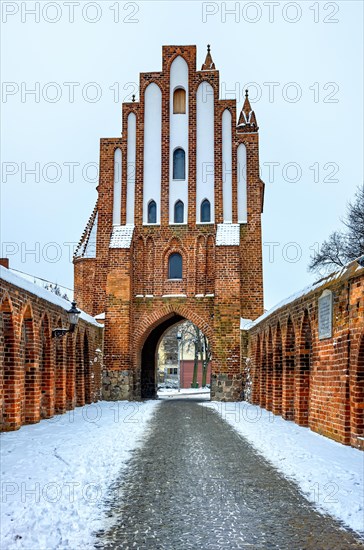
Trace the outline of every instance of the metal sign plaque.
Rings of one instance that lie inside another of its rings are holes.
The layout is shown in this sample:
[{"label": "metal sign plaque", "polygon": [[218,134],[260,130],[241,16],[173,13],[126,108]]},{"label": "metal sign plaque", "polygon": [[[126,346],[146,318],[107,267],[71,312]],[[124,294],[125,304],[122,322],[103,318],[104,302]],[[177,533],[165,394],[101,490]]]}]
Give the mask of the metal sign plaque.
[{"label": "metal sign plaque", "polygon": [[333,328],[332,324],[333,314],[333,293],[329,290],[325,290],[319,298],[318,301],[318,332],[320,340],[330,338],[332,337],[332,332]]}]

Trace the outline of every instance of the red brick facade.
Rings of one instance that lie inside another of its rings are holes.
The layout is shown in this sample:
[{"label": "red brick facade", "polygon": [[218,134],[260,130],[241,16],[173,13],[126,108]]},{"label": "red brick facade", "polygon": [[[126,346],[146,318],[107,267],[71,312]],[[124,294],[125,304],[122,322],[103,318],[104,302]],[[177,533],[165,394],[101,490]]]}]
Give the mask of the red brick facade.
[{"label": "red brick facade", "polygon": [[[340,273],[328,277],[305,293],[258,319],[249,330],[249,356],[246,373],[246,391],[252,402],[302,426],[308,426],[314,431],[343,443],[364,449],[364,269],[356,260]],[[332,337],[319,339],[318,324],[318,300],[324,290],[331,290],[333,298]]]},{"label": "red brick facade", "polygon": [[[240,316],[256,319],[263,311],[261,220],[264,186],[259,176],[258,128],[247,97],[237,126],[236,100],[219,100],[219,74],[208,55],[201,71],[196,71],[196,46],[163,46],[162,72],[140,73],[140,102],[124,103],[122,107],[122,137],[101,139],[100,156],[100,173],[97,207],[82,239],[74,260],[76,299],[80,306],[93,315],[105,312],[104,398],[109,399],[152,397],[155,392],[155,348],[163,331],[182,319],[191,320],[208,336],[212,350],[212,398],[226,400],[240,399],[242,392],[242,368],[240,358]],[[188,164],[188,186],[187,223],[178,225],[170,223],[169,204],[170,160],[170,71],[172,62],[180,55],[188,65]],[[196,180],[197,176],[196,145],[196,98],[198,86],[203,81],[212,85],[214,97],[214,219],[205,224],[196,223]],[[159,87],[162,99],[160,223],[152,225],[143,223],[144,133],[145,89],[153,82]],[[131,112],[136,114],[136,142],[134,226],[130,247],[110,249],[110,240],[113,230],[114,149],[120,148],[122,155],[122,186],[120,210],[120,226],[125,227],[127,219],[127,192],[128,116]],[[222,115],[227,108],[232,116],[232,221],[237,227],[239,243],[232,245],[218,245],[216,241],[218,225],[223,223]],[[247,156],[247,222],[238,224],[238,205],[237,149],[240,143],[245,144]],[[181,280],[168,279],[168,260],[173,251],[179,253],[183,260],[183,275]],[[95,257],[89,257],[84,251],[91,233],[96,211],[98,217]]]},{"label": "red brick facade", "polygon": [[[5,431],[17,429],[24,424],[36,423],[43,419],[98,400],[100,396],[102,360],[102,329],[93,323],[81,318],[75,332],[60,338],[51,338],[52,328],[69,326],[66,309],[38,295],[39,288],[24,279],[25,289],[19,276],[20,286],[8,280],[5,269],[1,267],[3,271],[0,280],[0,355],[1,359],[0,382],[0,395],[1,429]],[[46,296],[48,291],[40,289]],[[34,286],[34,293],[29,289]]]}]

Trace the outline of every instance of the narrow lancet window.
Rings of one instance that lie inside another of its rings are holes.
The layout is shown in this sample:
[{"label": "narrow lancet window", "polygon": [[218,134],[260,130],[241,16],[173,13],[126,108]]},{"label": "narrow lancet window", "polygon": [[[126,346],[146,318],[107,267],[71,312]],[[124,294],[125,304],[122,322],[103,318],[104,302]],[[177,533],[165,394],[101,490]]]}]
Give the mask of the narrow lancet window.
[{"label": "narrow lancet window", "polygon": [[157,223],[157,206],[155,201],[153,200],[151,200],[148,205],[148,223],[154,224],[152,223]]},{"label": "narrow lancet window", "polygon": [[174,91],[173,98],[173,113],[176,114],[185,114],[186,112],[186,91],[182,88],[178,88]]},{"label": "narrow lancet window", "polygon": [[177,148],[173,153],[173,179],[176,180],[185,180],[185,151],[181,148]]},{"label": "narrow lancet window", "polygon": [[184,221],[184,205],[182,201],[178,200],[175,204],[174,209],[174,223],[183,223]]},{"label": "narrow lancet window", "polygon": [[201,222],[207,223],[211,221],[211,206],[209,200],[205,199],[201,204]]},{"label": "narrow lancet window", "polygon": [[171,279],[182,279],[182,258],[181,254],[177,253],[174,253],[169,256],[168,269],[168,278]]}]

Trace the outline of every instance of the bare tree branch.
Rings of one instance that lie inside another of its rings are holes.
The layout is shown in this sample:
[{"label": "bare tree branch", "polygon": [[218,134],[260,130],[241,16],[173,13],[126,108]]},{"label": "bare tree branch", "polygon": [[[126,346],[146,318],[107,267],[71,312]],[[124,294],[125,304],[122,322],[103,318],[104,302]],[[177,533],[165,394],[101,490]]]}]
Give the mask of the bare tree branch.
[{"label": "bare tree branch", "polygon": [[311,256],[311,260],[308,267],[309,271],[322,274],[322,272],[326,273],[336,267],[341,267],[364,254],[364,184],[356,190],[354,201],[348,204],[346,216],[342,221],[346,230],[337,231],[333,232],[322,244],[318,253]]}]

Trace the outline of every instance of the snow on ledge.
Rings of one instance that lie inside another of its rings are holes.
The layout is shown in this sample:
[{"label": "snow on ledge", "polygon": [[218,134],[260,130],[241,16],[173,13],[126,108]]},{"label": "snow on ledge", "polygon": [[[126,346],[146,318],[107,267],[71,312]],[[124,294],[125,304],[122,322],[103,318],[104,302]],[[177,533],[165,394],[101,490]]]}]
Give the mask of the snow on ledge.
[{"label": "snow on ledge", "polygon": [[106,314],[105,316],[105,312],[104,312],[102,313],[101,313],[95,316],[94,318],[97,320],[105,320]]},{"label": "snow on ledge", "polygon": [[240,329],[243,330],[249,330],[253,325],[253,321],[249,319],[240,318]]},{"label": "snow on ledge", "polygon": [[184,298],[188,296],[185,294],[166,294],[161,296],[163,297],[161,298]]},{"label": "snow on ledge", "polygon": [[[32,294],[37,297],[41,298],[61,308],[67,312],[71,306],[70,302],[39,286],[29,281],[8,269],[0,265],[0,279],[5,281]],[[81,312],[80,318],[89,323],[100,328],[100,324],[90,315],[82,311]]]},{"label": "snow on ledge", "polygon": [[134,229],[135,226],[132,224],[127,224],[122,226],[118,225],[113,226],[112,234],[110,240],[109,248],[114,248],[129,249],[132,241]]},{"label": "snow on ledge", "polygon": [[216,246],[240,246],[240,224],[224,223],[217,225],[216,240]]}]

